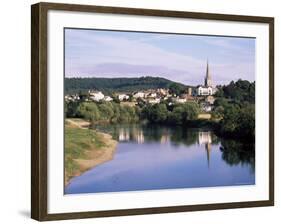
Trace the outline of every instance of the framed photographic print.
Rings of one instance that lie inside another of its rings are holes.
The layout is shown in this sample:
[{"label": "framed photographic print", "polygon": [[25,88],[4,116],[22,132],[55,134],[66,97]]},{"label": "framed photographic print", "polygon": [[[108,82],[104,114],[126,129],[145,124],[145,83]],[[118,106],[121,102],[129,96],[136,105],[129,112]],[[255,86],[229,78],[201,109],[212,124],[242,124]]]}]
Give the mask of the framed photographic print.
[{"label": "framed photographic print", "polygon": [[39,3],[32,6],[32,183],[32,218],[42,221],[49,220],[130,215],[263,206],[272,206],[274,202],[274,18],[264,17],[126,8],[48,3]]}]

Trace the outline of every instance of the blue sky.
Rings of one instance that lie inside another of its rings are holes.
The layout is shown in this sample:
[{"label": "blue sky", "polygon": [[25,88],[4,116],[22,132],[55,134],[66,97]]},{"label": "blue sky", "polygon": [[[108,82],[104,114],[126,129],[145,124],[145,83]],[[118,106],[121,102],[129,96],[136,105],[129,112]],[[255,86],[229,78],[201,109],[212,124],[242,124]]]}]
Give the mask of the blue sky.
[{"label": "blue sky", "polygon": [[166,78],[171,80],[193,85],[202,84],[205,76],[207,58],[209,61],[209,67],[213,81],[215,85],[228,83],[232,80],[245,79],[251,81],[255,81],[255,39],[251,38],[222,37],[212,36],[188,35],[147,33],[139,32],[126,32],[76,29],[65,29],[65,77],[124,77],[157,76]]}]

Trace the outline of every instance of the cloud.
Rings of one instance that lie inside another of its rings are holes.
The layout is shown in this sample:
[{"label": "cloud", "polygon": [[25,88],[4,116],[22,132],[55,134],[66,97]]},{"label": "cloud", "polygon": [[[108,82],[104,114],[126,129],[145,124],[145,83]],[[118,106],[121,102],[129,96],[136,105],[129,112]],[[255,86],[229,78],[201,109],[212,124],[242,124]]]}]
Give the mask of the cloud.
[{"label": "cloud", "polygon": [[[66,76],[70,77],[103,76],[109,77],[126,76],[136,76],[150,75],[163,77],[188,84],[201,84],[204,77],[206,66],[206,55],[202,53],[199,58],[194,56],[199,54],[202,47],[208,48],[212,45],[220,46],[220,49],[212,54],[219,54],[219,51],[225,51],[225,55],[230,54],[229,57],[233,62],[229,64],[222,60],[217,63],[211,63],[211,69],[214,75],[215,81],[219,76],[221,80],[231,80],[234,74],[244,74],[245,79],[253,79],[254,75],[254,66],[250,63],[242,66],[243,62],[231,59],[237,55],[249,58],[249,54],[237,54],[231,55],[231,52],[238,51],[241,47],[235,45],[229,40],[224,40],[220,38],[215,39],[215,37],[209,38],[199,37],[193,36],[192,40],[181,36],[174,35],[152,34],[100,31],[82,30],[66,30],[65,50],[66,56],[65,60]],[[183,52],[178,50],[183,46],[188,44],[198,46],[198,50],[190,49]],[[245,71],[240,70],[245,67]]]}]

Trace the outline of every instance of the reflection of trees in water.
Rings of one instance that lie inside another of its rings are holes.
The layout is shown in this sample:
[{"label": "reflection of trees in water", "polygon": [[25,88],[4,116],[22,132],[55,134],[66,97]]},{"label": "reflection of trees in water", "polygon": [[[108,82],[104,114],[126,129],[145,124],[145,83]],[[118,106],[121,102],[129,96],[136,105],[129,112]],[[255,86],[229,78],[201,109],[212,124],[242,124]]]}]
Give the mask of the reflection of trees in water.
[{"label": "reflection of trees in water", "polygon": [[184,127],[176,126],[178,127],[173,127],[157,125],[142,125],[138,124],[134,125],[130,124],[131,125],[118,125],[102,126],[98,127],[99,130],[107,132],[111,134],[113,138],[121,142],[134,141],[139,143],[150,142],[160,142],[161,144],[165,144],[169,142],[177,146],[182,145],[189,146],[200,142],[200,144],[217,144],[218,138],[210,131],[201,131],[197,129],[191,129]]},{"label": "reflection of trees in water", "polygon": [[176,145],[180,145],[182,144],[188,146],[192,145],[196,143],[198,139],[198,132],[193,130],[182,127],[178,127],[174,128],[171,134],[171,142]]},{"label": "reflection of trees in water", "polygon": [[255,170],[255,144],[251,143],[237,142],[239,141],[233,140],[228,140],[222,139],[221,141],[221,145],[220,149],[222,153],[222,158],[227,164],[231,165],[231,166],[240,164],[245,165],[250,165],[252,172],[256,171]]},{"label": "reflection of trees in water", "polygon": [[244,165],[250,165],[252,172],[256,171],[255,170],[255,148],[254,144],[238,142],[237,140],[222,139],[216,136],[213,132],[209,130],[197,129],[191,129],[183,127],[172,127],[157,125],[152,125],[131,124],[127,125],[113,125],[101,127],[99,129],[106,132],[110,133],[113,137],[115,139],[121,142],[126,142],[133,141],[140,144],[147,142],[158,142],[162,144],[172,143],[175,146],[185,145],[183,146],[190,146],[196,144],[203,145],[206,152],[207,163],[209,168],[211,160],[212,148],[215,145],[221,144],[220,149],[222,153],[222,158],[225,162],[231,166],[234,166],[239,164]]}]

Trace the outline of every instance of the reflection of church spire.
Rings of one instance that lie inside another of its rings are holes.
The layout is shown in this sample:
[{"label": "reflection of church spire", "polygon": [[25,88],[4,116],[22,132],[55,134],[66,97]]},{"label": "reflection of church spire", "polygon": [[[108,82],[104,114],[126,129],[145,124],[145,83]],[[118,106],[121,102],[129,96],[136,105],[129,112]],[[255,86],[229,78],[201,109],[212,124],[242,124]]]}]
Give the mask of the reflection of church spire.
[{"label": "reflection of church spire", "polygon": [[204,145],[205,147],[205,149],[207,154],[207,158],[208,168],[210,165],[210,158],[212,142],[212,136],[210,131],[201,131],[199,132],[198,133],[198,142],[200,145]]},{"label": "reflection of church spire", "polygon": [[211,143],[206,143],[205,145],[205,149],[207,154],[207,158],[208,168],[210,167],[210,159],[211,147]]}]

